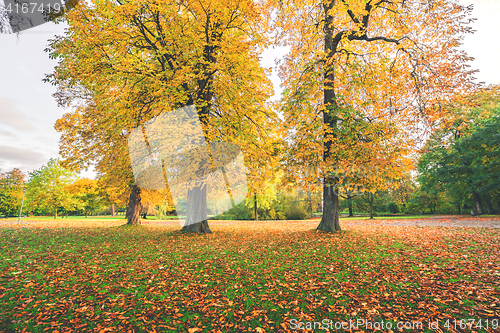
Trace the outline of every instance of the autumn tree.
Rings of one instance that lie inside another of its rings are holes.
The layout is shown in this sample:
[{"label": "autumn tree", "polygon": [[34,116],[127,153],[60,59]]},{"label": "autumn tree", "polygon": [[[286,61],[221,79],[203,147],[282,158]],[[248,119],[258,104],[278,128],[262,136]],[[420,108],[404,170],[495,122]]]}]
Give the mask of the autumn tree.
[{"label": "autumn tree", "polygon": [[104,179],[100,179],[103,191],[104,201],[106,204],[110,206],[111,210],[111,216],[115,216],[115,206],[125,206],[127,202],[127,191],[121,187],[111,185],[107,184]]},{"label": "autumn tree", "polygon": [[[62,133],[60,149],[66,164],[76,169],[88,167],[93,162],[100,176],[104,176],[117,187],[130,189],[128,223],[138,223],[141,203],[141,189],[135,183],[127,148],[127,139],[133,130],[167,112],[195,104],[197,115],[201,122],[206,143],[224,141],[237,145],[243,153],[250,178],[254,183],[263,177],[259,176],[269,163],[270,141],[267,134],[275,115],[264,104],[273,91],[258,60],[258,52],[265,43],[261,30],[261,6],[257,3],[239,0],[223,1],[161,1],[153,0],[107,1],[97,0],[81,3],[64,17],[68,25],[67,34],[53,40],[48,51],[60,62],[54,73],[46,79],[58,86],[57,98],[60,105],[73,107],[73,111],[66,114],[57,122],[56,129]],[[183,230],[191,232],[210,233],[207,220],[195,223],[188,218]],[[204,210],[202,201],[197,209]]]},{"label": "autumn tree", "polygon": [[483,89],[472,95],[461,105],[453,105],[452,108],[461,108],[454,114],[457,115],[431,136],[423,150],[418,166],[420,184],[423,191],[435,195],[438,191],[447,192],[452,198],[460,213],[462,204],[468,202],[474,203],[476,214],[495,213],[495,203],[500,211],[500,183],[498,175],[500,174],[500,133],[500,86],[494,86]]},{"label": "autumn tree", "polygon": [[20,211],[20,207],[23,193],[23,186],[25,186],[25,175],[19,169],[15,168],[13,170],[5,173],[0,173],[0,213],[4,214],[7,216]]},{"label": "autumn tree", "polygon": [[276,2],[276,38],[282,44],[291,48],[281,65],[281,75],[285,89],[282,107],[293,157],[289,172],[301,175],[303,180],[323,179],[324,212],[318,230],[330,231],[339,230],[338,188],[350,180],[349,174],[356,174],[359,167],[374,168],[381,162],[381,169],[394,178],[409,169],[400,166],[410,166],[409,154],[416,149],[422,127],[442,117],[440,104],[473,87],[466,64],[470,58],[458,48],[463,35],[471,32],[469,14],[472,8],[462,6],[451,0],[424,1],[408,0],[309,0],[303,1],[285,0]]},{"label": "autumn tree", "polygon": [[85,178],[81,178],[72,184],[67,187],[68,192],[73,195],[76,199],[80,201],[82,207],[86,218],[90,212],[91,216],[98,208],[102,206],[105,199],[104,195],[103,190],[100,185],[98,180]]},{"label": "autumn tree", "polygon": [[37,208],[46,209],[50,211],[54,214],[54,219],[57,219],[58,210],[62,209],[67,210],[73,210],[77,205],[76,200],[66,188],[77,180],[77,175],[73,172],[63,167],[58,159],[50,159],[48,163],[39,169],[29,173],[29,180],[27,186],[26,196],[30,210]]}]

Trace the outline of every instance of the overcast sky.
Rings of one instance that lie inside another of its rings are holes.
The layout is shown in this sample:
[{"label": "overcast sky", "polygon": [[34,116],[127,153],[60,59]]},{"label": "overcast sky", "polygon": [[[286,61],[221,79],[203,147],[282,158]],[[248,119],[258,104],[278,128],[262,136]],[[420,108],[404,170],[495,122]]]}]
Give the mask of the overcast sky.
[{"label": "overcast sky", "polygon": [[[47,23],[40,26],[24,31],[18,36],[14,34],[0,34],[0,172],[9,171],[16,167],[25,172],[40,168],[52,157],[58,157],[58,145],[59,135],[53,127],[56,120],[62,116],[65,110],[57,107],[55,100],[51,95],[55,92],[55,87],[41,81],[47,73],[51,73],[56,63],[48,58],[48,54],[44,52],[48,40],[55,35],[63,33],[63,26]],[[472,27],[478,32],[465,38],[464,49],[474,58],[473,67],[481,71],[475,76],[488,84],[500,84],[500,41],[498,37],[500,30],[500,0],[462,0],[464,4],[474,4],[473,17],[478,19]],[[269,67],[274,65],[274,58],[282,53],[277,51],[268,50],[263,57],[263,65]],[[275,74],[273,80],[277,94],[280,94],[279,81]],[[94,174],[87,172],[87,177]]]}]

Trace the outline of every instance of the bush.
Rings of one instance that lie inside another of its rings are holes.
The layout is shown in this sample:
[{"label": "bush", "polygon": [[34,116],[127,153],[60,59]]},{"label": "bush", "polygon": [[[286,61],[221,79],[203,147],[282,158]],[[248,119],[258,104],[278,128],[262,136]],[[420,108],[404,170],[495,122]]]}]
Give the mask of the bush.
[{"label": "bush", "polygon": [[408,202],[406,205],[405,209],[405,213],[412,214],[420,214],[423,210],[422,206],[420,204],[412,202]]},{"label": "bush", "polygon": [[[281,195],[279,199],[272,203],[270,208],[266,209],[258,206],[258,220],[283,220],[287,219],[292,220],[298,220],[307,219],[309,216],[308,210],[306,204],[291,200],[294,198]],[[226,220],[255,220],[253,204],[247,204],[243,201],[233,208],[213,218],[213,219]],[[252,200],[254,199],[248,198],[245,200]]]},{"label": "bush", "polygon": [[245,205],[245,200],[238,204],[234,207],[227,211],[214,217],[213,218],[213,219],[218,220],[249,220],[253,219],[252,216],[253,215],[250,211]]},{"label": "bush", "polygon": [[392,212],[390,213],[396,214],[400,212],[400,210],[397,204],[396,204],[392,202],[387,205],[387,211]]},{"label": "bush", "polygon": [[289,206],[287,210],[285,211],[285,215],[287,220],[302,220],[308,218],[308,213],[306,208],[302,205],[295,205],[293,206]]}]

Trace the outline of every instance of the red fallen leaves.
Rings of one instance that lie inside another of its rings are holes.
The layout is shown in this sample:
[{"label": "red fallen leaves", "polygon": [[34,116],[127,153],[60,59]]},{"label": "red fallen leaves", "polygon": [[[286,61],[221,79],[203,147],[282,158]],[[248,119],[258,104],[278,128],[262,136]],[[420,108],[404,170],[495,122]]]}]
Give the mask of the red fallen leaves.
[{"label": "red fallen leaves", "polygon": [[[440,318],[497,318],[500,313],[498,294],[499,229],[473,229],[427,228],[349,224],[346,232],[339,234],[325,234],[312,231],[316,223],[295,224],[291,232],[282,222],[263,222],[214,223],[214,234],[210,237],[191,237],[170,233],[173,229],[157,227],[132,230],[98,229],[56,231],[62,241],[36,252],[54,236],[52,230],[41,231],[25,230],[16,235],[22,245],[14,248],[4,242],[6,237],[0,238],[1,256],[9,256],[0,277],[3,282],[1,306],[14,302],[8,318],[0,317],[0,324],[19,331],[27,323],[39,324],[30,331],[47,329],[66,332],[78,326],[80,331],[187,331],[198,328],[198,332],[257,331],[257,321],[267,333],[289,329],[289,319],[297,318],[314,320],[326,316],[333,319],[363,318],[397,320],[424,320]],[[11,275],[23,267],[23,274]],[[17,292],[14,298],[11,289]]]}]

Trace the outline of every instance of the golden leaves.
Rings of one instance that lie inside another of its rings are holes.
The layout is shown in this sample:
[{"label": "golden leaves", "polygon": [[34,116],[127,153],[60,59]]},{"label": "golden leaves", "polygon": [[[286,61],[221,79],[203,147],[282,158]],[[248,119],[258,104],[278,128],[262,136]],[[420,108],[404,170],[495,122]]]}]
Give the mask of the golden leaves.
[{"label": "golden leaves", "polygon": [[345,170],[357,170],[364,167],[378,170],[362,177],[368,191],[386,186],[386,178],[398,178],[414,165],[409,153],[415,152],[419,139],[421,121],[435,121],[442,117],[434,107],[474,86],[465,65],[468,60],[456,48],[460,35],[466,32],[468,10],[449,1],[442,0],[432,5],[416,1],[377,3],[355,0],[317,2],[303,1],[292,7],[286,0],[278,10],[277,26],[280,30],[280,38],[292,48],[279,70],[284,82],[285,94],[282,105],[291,152],[287,158],[293,172],[299,170],[310,179],[311,169],[317,178],[333,167],[339,170],[339,182],[361,181],[354,171],[346,175]]},{"label": "golden leaves", "polygon": [[154,117],[184,105],[190,101],[201,110],[208,110],[208,118],[203,123],[206,138],[211,141],[228,141],[240,145],[249,165],[249,172],[261,180],[263,175],[255,165],[268,165],[274,140],[267,139],[275,134],[274,126],[265,125],[273,122],[274,111],[264,103],[272,94],[271,85],[258,61],[257,51],[267,43],[259,24],[264,20],[260,13],[266,9],[251,1],[178,1],[170,2],[137,0],[125,2],[119,6],[110,2],[97,0],[89,3],[82,3],[67,15],[69,27],[66,35],[53,41],[51,45],[52,54],[58,56],[59,64],[51,78],[58,86],[61,100],[80,101],[80,108],[66,115],[56,123],[56,129],[64,134],[60,145],[63,156],[74,166],[85,166],[94,161],[101,176],[106,176],[107,183],[125,189],[132,180],[126,142],[127,135],[136,127]]}]

